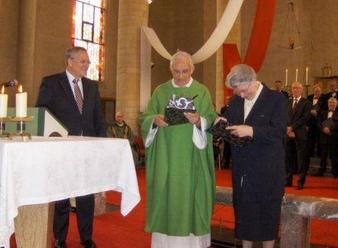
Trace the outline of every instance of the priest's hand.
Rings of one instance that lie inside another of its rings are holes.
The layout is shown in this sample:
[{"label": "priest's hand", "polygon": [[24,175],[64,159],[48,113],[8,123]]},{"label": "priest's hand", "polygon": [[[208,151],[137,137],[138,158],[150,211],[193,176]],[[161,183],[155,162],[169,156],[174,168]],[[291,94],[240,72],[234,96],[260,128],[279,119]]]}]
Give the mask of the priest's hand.
[{"label": "priest's hand", "polygon": [[167,127],[168,125],[168,124],[165,120],[163,115],[159,115],[155,116],[154,120],[154,124],[159,127],[164,128],[162,127]]},{"label": "priest's hand", "polygon": [[190,123],[196,125],[197,128],[201,128],[201,121],[199,113],[195,112],[195,113],[188,112],[184,112],[184,116],[187,118]]},{"label": "priest's hand", "polygon": [[245,125],[235,125],[231,126],[228,126],[226,129],[231,131],[231,135],[232,134],[241,138],[242,137],[253,137],[253,128],[251,126]]}]

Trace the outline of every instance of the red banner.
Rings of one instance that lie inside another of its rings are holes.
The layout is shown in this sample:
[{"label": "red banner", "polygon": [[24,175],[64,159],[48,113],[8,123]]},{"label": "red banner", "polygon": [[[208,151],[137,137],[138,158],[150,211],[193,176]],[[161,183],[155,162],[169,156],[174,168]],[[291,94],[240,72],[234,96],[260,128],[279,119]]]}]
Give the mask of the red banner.
[{"label": "red banner", "polygon": [[[257,0],[257,4],[254,22],[248,47],[248,49],[243,61],[241,59],[239,54],[238,49],[236,44],[224,44],[223,47],[224,73],[224,81],[232,66],[241,63],[247,64],[251,66],[258,72],[264,60],[266,52],[269,42],[272,29],[273,19],[275,14],[276,0]],[[224,102],[226,103],[227,96],[232,95],[232,90],[230,90],[225,87],[224,94]]]}]

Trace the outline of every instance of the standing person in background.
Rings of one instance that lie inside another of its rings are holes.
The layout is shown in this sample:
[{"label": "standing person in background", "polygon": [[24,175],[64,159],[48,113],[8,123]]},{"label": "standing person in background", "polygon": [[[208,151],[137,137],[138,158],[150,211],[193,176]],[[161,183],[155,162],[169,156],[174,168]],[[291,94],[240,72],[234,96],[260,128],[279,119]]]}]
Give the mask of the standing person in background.
[{"label": "standing person in background", "polygon": [[325,101],[326,103],[325,97],[321,92],[321,88],[319,84],[315,84],[313,87],[313,94],[312,94],[307,97],[308,101],[312,104],[310,114],[311,114],[308,125],[309,126],[308,147],[308,164],[310,161],[310,157],[320,156],[320,144],[319,140],[320,132],[318,125],[318,118],[320,114],[320,112],[324,110],[325,108]]},{"label": "standing person in background", "polygon": [[[210,246],[210,228],[215,192],[214,163],[212,145],[212,136],[205,131],[213,122],[216,116],[208,89],[202,84],[191,78],[194,68],[191,57],[188,53],[179,51],[171,58],[170,67],[173,78],[156,88],[151,98],[146,111],[141,117],[141,129],[146,149],[146,174],[147,194],[146,223],[145,230],[152,233],[151,248],[158,248],[205,248]],[[185,119],[179,124],[175,123],[169,115],[165,115],[165,109],[173,108],[179,119]],[[181,111],[178,110],[189,110],[192,112]]]},{"label": "standing person in background", "polygon": [[[332,80],[328,82],[329,90],[331,91],[325,95],[326,99],[326,101],[330,100],[329,99],[333,97],[334,98],[338,99],[338,86],[337,81]],[[326,108],[327,110],[327,106],[326,104]],[[327,105],[327,101],[326,103]]]},{"label": "standing person in background", "polygon": [[242,240],[242,248],[253,248],[253,241],[262,241],[264,248],[272,248],[277,237],[278,227],[280,218],[282,197],[284,193],[284,175],[285,177],[284,160],[285,156],[284,149],[284,141],[287,117],[285,96],[269,89],[256,79],[256,73],[251,66],[240,64],[233,67],[227,77],[227,86],[233,89],[236,95],[231,99],[225,119],[232,125],[226,128],[231,131],[232,135],[242,138],[250,138],[251,140],[241,146],[232,144],[231,145],[232,166],[233,200],[235,215],[235,234],[236,238]]},{"label": "standing person in background", "polygon": [[298,82],[294,82],[291,86],[292,96],[288,103],[288,120],[286,134],[287,134],[286,153],[286,182],[285,186],[292,186],[293,174],[298,172],[299,167],[300,176],[297,182],[297,189],[301,190],[304,186],[309,165],[307,158],[308,154],[307,150],[308,128],[308,122],[310,118],[311,104],[308,100],[302,97],[303,88],[302,84]]},{"label": "standing person in background", "polygon": [[281,80],[276,80],[274,83],[274,90],[275,90],[283,94],[287,100],[289,97],[289,96],[288,92],[283,90],[283,84]]},{"label": "standing person in background", "polygon": [[322,111],[319,117],[319,125],[321,132],[320,137],[320,141],[322,146],[322,150],[320,166],[319,170],[314,174],[317,176],[323,176],[326,169],[327,161],[328,157],[330,158],[332,167],[331,171],[334,177],[338,177],[338,117],[337,98],[331,97],[328,101],[328,110]]},{"label": "standing person in background", "polygon": [[[67,50],[65,54],[65,58],[67,66],[65,72],[49,76],[43,78],[40,89],[36,106],[46,108],[67,128],[69,135],[102,137],[106,137],[106,128],[100,105],[100,97],[97,83],[85,77],[90,64],[90,60],[86,50],[81,47],[74,47]],[[81,244],[86,248],[95,248],[96,246],[92,239],[94,212],[94,194],[76,197],[76,207],[77,224],[80,234]],[[68,199],[55,202],[55,208],[53,229],[56,242],[54,248],[65,248],[69,222],[70,200]]]}]

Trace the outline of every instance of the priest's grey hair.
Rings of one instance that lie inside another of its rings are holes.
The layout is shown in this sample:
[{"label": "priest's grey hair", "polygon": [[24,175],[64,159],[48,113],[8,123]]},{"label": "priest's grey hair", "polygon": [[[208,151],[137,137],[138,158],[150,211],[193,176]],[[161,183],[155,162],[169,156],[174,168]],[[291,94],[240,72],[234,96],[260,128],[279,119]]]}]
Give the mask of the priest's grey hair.
[{"label": "priest's grey hair", "polygon": [[243,84],[248,84],[253,81],[257,81],[257,75],[254,69],[251,67],[245,64],[239,64],[232,67],[230,72],[229,73],[226,78],[226,86],[233,89],[238,87]]},{"label": "priest's grey hair", "polygon": [[175,69],[173,67],[177,58],[182,57],[186,58],[186,59],[188,62],[192,71],[194,70],[194,66],[191,55],[188,53],[183,51],[179,51],[175,53],[172,57],[170,61],[170,68],[171,70]]}]

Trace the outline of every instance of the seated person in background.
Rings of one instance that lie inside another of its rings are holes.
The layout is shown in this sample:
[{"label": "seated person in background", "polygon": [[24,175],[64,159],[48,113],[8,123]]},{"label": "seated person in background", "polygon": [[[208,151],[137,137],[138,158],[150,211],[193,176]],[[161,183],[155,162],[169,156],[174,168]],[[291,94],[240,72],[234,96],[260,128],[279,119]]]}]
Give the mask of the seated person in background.
[{"label": "seated person in background", "polygon": [[[230,168],[231,154],[230,143],[224,140],[223,143],[224,143],[223,156],[223,168]],[[231,96],[229,94],[226,98],[225,105],[221,108],[220,113],[221,116],[226,116],[226,113],[228,109],[229,105],[229,101],[231,100]]]},{"label": "seated person in background", "polygon": [[119,138],[128,139],[131,145],[133,144],[134,136],[132,131],[128,124],[124,121],[124,115],[123,113],[118,111],[115,115],[115,120],[112,124],[108,125],[107,132],[108,137],[112,137]]},{"label": "seated person in background", "polygon": [[328,100],[328,110],[324,110],[319,117],[319,125],[321,132],[320,137],[320,141],[322,149],[321,160],[319,169],[315,175],[318,176],[323,176],[326,169],[326,166],[328,155],[331,159],[331,163],[332,169],[331,171],[334,177],[338,177],[338,116],[337,99],[333,97]]},{"label": "seated person in background", "polygon": [[289,98],[289,94],[285,91],[281,89],[283,89],[283,85],[281,80],[276,80],[274,83],[274,90],[275,90],[281,93],[288,99]]},{"label": "seated person in background", "polygon": [[134,141],[134,135],[130,127],[124,120],[124,115],[122,112],[118,111],[115,115],[115,121],[113,121],[113,123],[108,125],[107,132],[107,136],[117,138],[128,139],[131,147],[132,148],[132,152],[135,164],[137,164],[138,163],[137,154],[135,150]]}]

